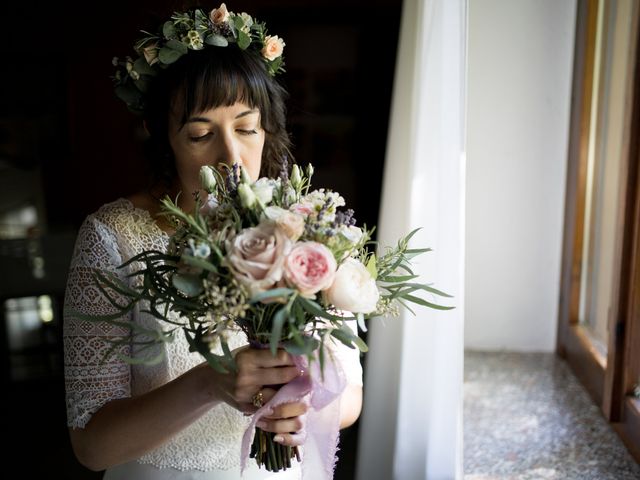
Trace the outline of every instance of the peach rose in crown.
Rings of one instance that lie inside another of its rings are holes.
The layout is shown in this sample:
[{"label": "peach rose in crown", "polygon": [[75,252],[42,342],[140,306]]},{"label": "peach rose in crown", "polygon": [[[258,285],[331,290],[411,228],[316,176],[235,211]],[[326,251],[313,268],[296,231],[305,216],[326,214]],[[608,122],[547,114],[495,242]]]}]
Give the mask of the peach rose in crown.
[{"label": "peach rose in crown", "polygon": [[265,43],[263,48],[261,51],[263,57],[270,61],[274,60],[282,55],[285,44],[285,42],[277,36],[265,36]]},{"label": "peach rose in crown", "polygon": [[226,22],[229,18],[229,13],[225,4],[222,3],[219,8],[213,9],[210,13],[210,20],[215,24],[221,24]]},{"label": "peach rose in crown", "polygon": [[319,291],[329,288],[333,282],[337,266],[335,259],[329,249],[320,243],[314,242],[302,242],[295,245],[285,260],[284,266],[285,278],[289,284],[297,288],[302,296],[311,298]]},{"label": "peach rose in crown", "polygon": [[284,233],[271,222],[265,222],[255,227],[246,229],[232,239],[226,242],[227,256],[228,265],[236,278],[240,283],[247,287],[252,295],[271,289],[282,279],[284,270],[284,261],[291,248],[291,242]]}]

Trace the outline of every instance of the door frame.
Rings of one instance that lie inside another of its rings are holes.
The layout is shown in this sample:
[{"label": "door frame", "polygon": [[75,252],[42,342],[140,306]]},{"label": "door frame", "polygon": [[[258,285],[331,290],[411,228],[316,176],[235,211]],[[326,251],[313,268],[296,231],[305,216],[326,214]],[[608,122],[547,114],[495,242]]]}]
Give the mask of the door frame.
[{"label": "door frame", "polygon": [[[629,70],[627,84],[632,107],[626,112],[622,151],[622,180],[623,190],[619,196],[612,292],[613,299],[607,320],[609,337],[606,358],[594,348],[584,327],[579,324],[580,289],[582,276],[587,157],[588,152],[592,97],[602,92],[593,92],[593,75],[596,51],[598,0],[578,0],[573,77],[570,132],[567,171],[562,263],[557,342],[556,349],[558,354],[565,359],[601,410],[606,419],[610,421],[636,459],[640,463],[640,401],[628,395],[633,390],[634,376],[640,375],[640,200],[638,163],[640,158],[640,49],[638,45],[638,14],[632,21],[631,57],[634,64]],[[608,16],[611,2],[607,2],[604,14]]]}]

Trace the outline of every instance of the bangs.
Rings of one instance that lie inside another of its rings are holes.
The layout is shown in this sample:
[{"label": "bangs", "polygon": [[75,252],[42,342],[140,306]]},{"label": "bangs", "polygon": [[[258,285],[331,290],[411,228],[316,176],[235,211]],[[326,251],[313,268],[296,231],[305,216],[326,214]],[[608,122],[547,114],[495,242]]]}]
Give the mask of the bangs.
[{"label": "bangs", "polygon": [[[222,106],[230,106],[237,102],[244,103],[253,109],[257,109],[261,112],[267,112],[270,106],[268,90],[265,80],[264,72],[259,71],[264,68],[259,59],[255,58],[251,55],[238,55],[235,49],[225,48],[219,48],[212,56],[211,49],[187,56],[190,60],[183,66],[182,77],[173,90],[173,104],[178,107],[177,113],[181,113],[180,124],[184,125],[193,115]],[[203,54],[205,58],[195,58]]]}]

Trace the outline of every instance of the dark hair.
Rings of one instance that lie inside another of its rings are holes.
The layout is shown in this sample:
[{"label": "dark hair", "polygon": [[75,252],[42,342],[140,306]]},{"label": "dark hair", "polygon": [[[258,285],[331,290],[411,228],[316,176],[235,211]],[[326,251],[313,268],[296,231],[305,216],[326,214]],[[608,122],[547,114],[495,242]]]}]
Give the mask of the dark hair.
[{"label": "dark hair", "polygon": [[168,121],[170,109],[177,98],[183,109],[180,121],[183,126],[193,114],[221,106],[229,106],[240,100],[261,113],[261,126],[265,132],[265,141],[260,175],[277,176],[287,158],[291,161],[289,136],[286,130],[286,112],[284,102],[287,95],[285,89],[268,73],[264,63],[255,53],[241,50],[235,46],[223,47],[207,47],[202,50],[189,52],[154,78],[150,85],[145,100],[144,118],[150,136],[146,141],[145,150],[154,183],[161,182],[168,188],[177,177],[174,156],[168,140]]}]

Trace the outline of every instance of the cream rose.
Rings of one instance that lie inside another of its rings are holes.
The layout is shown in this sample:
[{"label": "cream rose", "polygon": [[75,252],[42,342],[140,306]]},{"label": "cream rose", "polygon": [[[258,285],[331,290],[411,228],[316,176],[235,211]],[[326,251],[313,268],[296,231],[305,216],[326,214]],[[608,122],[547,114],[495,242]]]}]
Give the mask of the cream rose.
[{"label": "cream rose", "polygon": [[304,216],[289,211],[280,207],[274,206],[269,206],[264,209],[263,216],[275,222],[278,227],[286,234],[288,238],[294,242],[300,238],[304,232],[305,226],[305,221]]},{"label": "cream rose", "polygon": [[214,8],[210,13],[210,20],[215,24],[220,24],[228,21],[229,17],[229,13],[225,4],[222,3],[219,8]]},{"label": "cream rose", "polygon": [[265,43],[261,53],[266,60],[272,61],[281,56],[285,45],[284,41],[277,36],[265,36]]},{"label": "cream rose", "polygon": [[362,263],[352,258],[348,258],[341,264],[336,273],[333,283],[324,293],[325,299],[339,309],[349,311],[353,313],[362,313],[367,314],[375,311],[377,303],[379,299],[379,292],[375,281]]},{"label": "cream rose", "polygon": [[312,297],[319,291],[328,288],[333,282],[337,265],[334,257],[330,250],[322,244],[315,242],[302,242],[295,245],[285,260],[284,267],[285,273],[285,277],[288,283],[298,289],[301,295],[307,297]]},{"label": "cream rose", "polygon": [[265,222],[255,227],[246,229],[232,239],[226,242],[228,264],[236,279],[247,287],[249,291],[253,295],[272,288],[283,276],[284,261],[291,248],[291,242],[284,233],[272,222]]}]

